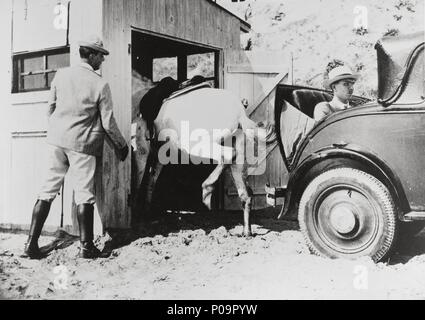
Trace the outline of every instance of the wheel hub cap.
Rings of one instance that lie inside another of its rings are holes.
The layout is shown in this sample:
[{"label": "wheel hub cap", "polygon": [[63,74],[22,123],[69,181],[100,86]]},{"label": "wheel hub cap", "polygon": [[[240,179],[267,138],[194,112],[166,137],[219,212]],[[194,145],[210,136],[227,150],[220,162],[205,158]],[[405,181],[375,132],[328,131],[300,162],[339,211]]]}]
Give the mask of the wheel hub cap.
[{"label": "wheel hub cap", "polygon": [[353,232],[356,226],[357,218],[352,209],[345,205],[338,205],[331,209],[330,216],[330,222],[333,228],[339,233],[344,235]]}]

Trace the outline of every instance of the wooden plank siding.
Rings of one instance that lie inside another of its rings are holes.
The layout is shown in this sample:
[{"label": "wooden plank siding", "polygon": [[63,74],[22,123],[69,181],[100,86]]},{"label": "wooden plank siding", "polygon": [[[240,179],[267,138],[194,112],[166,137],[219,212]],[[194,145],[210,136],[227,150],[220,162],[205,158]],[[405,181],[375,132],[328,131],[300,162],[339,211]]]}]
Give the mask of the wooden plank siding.
[{"label": "wooden plank siding", "polygon": [[[125,7],[121,1],[111,1],[107,0],[103,2],[103,38],[105,47],[109,49],[111,54],[106,59],[102,71],[103,76],[109,83],[111,88],[114,104],[114,112],[117,123],[127,142],[130,143],[131,125],[131,57],[128,51],[128,45],[131,41],[130,32],[124,13]],[[131,172],[131,160],[129,156],[125,162],[120,162],[109,144],[105,144],[104,154],[102,163],[103,175],[98,177],[98,182],[102,179],[102,188],[98,191],[99,207],[104,228],[129,228],[131,225],[131,215],[130,208],[127,201],[130,194]]]},{"label": "wooden plank siding", "polygon": [[[230,15],[207,1],[191,0],[112,0],[105,0],[105,3],[115,1],[120,6],[124,8],[124,28],[134,27],[140,29],[181,39],[218,48],[228,48],[239,49],[240,43],[240,21],[235,17]],[[105,15],[110,15],[114,13],[105,10]]]},{"label": "wooden plank siding", "polygon": [[[256,122],[267,122],[274,124],[274,111],[276,87],[278,83],[287,81],[287,68],[285,65],[285,57],[282,57],[281,53],[274,55],[268,52],[250,52],[227,50],[225,57],[225,67],[224,86],[238,95],[242,99],[244,98],[248,100],[247,114]],[[267,207],[264,187],[266,183],[274,186],[280,186],[284,181],[287,171],[284,164],[279,150],[276,144],[267,149],[266,166],[266,172],[263,174],[249,177],[248,182],[254,193],[253,208],[258,209]],[[229,171],[223,176],[224,191],[223,207],[227,210],[240,210],[240,202]]]}]

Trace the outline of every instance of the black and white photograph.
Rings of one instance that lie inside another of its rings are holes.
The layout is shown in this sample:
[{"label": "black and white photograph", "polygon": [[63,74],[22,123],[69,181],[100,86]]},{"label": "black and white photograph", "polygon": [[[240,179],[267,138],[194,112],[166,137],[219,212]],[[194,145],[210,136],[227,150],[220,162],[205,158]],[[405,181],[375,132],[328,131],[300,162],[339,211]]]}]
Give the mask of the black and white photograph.
[{"label": "black and white photograph", "polygon": [[[0,300],[129,300],[166,302],[156,312],[159,318],[186,316],[192,318],[238,316],[254,317],[261,309],[261,301],[314,300],[425,300],[425,3],[421,0],[4,0],[0,1],[0,103]],[[208,302],[197,308],[196,301]]]}]

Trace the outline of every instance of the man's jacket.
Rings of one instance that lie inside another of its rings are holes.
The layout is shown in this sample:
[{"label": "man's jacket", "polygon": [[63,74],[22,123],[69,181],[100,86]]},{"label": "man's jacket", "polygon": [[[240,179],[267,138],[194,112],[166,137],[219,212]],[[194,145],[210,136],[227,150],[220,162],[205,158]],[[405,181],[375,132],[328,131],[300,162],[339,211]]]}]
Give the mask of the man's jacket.
[{"label": "man's jacket", "polygon": [[47,143],[86,154],[97,156],[103,155],[102,154],[105,135],[109,137],[114,147],[118,150],[124,147],[126,143],[118,127],[113,114],[113,106],[110,87],[106,81],[101,78],[93,69],[90,65],[83,63],[79,65],[59,70],[56,74],[51,86],[49,106],[49,118]]}]

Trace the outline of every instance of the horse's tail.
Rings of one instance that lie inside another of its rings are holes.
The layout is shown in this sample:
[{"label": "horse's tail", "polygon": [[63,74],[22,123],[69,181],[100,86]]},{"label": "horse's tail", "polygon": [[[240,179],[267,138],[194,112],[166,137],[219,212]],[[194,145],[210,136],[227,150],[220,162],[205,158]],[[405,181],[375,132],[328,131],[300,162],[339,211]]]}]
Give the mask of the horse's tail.
[{"label": "horse's tail", "polygon": [[258,128],[258,124],[249,118],[244,114],[242,114],[242,115],[239,120],[240,120],[240,125],[242,128],[242,129],[244,132],[254,130]]}]

